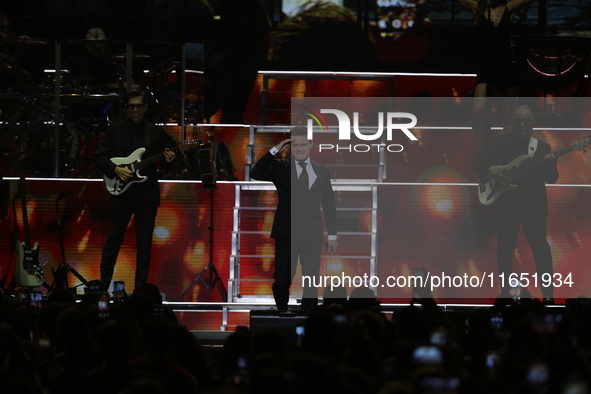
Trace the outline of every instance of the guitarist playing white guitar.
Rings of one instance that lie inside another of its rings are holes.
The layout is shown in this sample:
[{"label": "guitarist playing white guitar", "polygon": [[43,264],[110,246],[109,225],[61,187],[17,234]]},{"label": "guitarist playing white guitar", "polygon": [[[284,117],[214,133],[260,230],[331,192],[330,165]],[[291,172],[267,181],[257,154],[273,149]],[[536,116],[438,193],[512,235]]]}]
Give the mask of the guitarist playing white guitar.
[{"label": "guitarist playing white guitar", "polygon": [[[110,200],[108,236],[102,252],[100,286],[102,291],[107,291],[111,282],[118,254],[129,222],[135,213],[135,224],[137,249],[135,286],[139,287],[147,282],[150,260],[153,229],[160,200],[160,191],[157,174],[156,160],[162,158],[165,165],[172,162],[175,158],[174,150],[178,149],[178,143],[162,128],[148,123],[144,118],[148,106],[143,92],[130,91],[125,100],[127,118],[110,126],[100,143],[94,155],[97,165],[104,175],[108,190],[112,195]],[[143,153],[149,159],[141,160]]]},{"label": "guitarist playing white guitar", "polygon": [[[523,226],[523,230],[533,253],[538,277],[538,286],[541,290],[545,303],[553,303],[553,285],[545,287],[541,285],[542,275],[553,275],[551,250],[546,238],[546,220],[548,213],[546,183],[555,183],[558,179],[557,162],[549,144],[531,137],[534,119],[532,111],[526,106],[521,106],[513,114],[513,132],[499,136],[494,142],[491,150],[477,161],[475,168],[477,177],[480,179],[479,192],[480,201],[486,205],[492,204],[497,231],[497,253],[498,273],[502,278],[498,279],[502,297],[509,297],[509,276],[513,271],[513,259],[520,227]],[[534,273],[517,272],[517,275],[526,274],[531,278]],[[531,288],[532,293],[540,290]]]}]

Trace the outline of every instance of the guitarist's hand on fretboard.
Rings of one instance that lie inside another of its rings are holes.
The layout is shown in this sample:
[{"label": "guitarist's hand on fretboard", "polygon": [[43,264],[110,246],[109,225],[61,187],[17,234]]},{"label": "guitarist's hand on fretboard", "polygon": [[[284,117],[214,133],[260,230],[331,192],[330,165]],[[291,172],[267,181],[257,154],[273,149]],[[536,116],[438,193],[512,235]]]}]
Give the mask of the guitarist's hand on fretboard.
[{"label": "guitarist's hand on fretboard", "polygon": [[544,157],[545,162],[548,169],[549,170],[553,170],[557,167],[556,166],[557,159],[554,154],[546,154]]},{"label": "guitarist's hand on fretboard", "polygon": [[117,177],[123,181],[126,182],[132,179],[134,174],[132,171],[125,167],[121,166],[117,166],[114,171]]},{"label": "guitarist's hand on fretboard", "polygon": [[506,189],[510,187],[511,185],[512,180],[509,176],[504,175],[502,170],[492,170],[487,174],[487,178],[492,179],[495,183],[496,185],[500,185],[501,189]]},{"label": "guitarist's hand on fretboard", "polygon": [[168,148],[165,148],[164,155],[165,160],[169,163],[171,163],[175,158],[175,153]]}]

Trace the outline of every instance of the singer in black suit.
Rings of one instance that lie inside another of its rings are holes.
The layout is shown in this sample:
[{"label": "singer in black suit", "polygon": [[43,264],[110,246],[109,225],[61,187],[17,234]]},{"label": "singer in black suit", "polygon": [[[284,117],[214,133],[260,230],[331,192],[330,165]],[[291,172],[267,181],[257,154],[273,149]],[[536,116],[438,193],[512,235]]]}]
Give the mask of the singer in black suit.
[{"label": "singer in black suit", "polygon": [[[160,191],[158,182],[156,164],[147,165],[140,174],[147,176],[147,180],[141,183],[134,183],[123,193],[110,199],[108,236],[103,248],[100,269],[100,291],[107,291],[112,279],[116,262],[126,229],[133,214],[135,214],[135,224],[137,252],[135,282],[136,288],[146,283],[150,264],[152,237],[157,212],[160,201]],[[94,155],[97,165],[103,173],[110,177],[116,176],[125,182],[133,178],[133,172],[125,167],[115,165],[110,159],[114,157],[127,157],[137,149],[143,147],[147,149],[143,156],[143,160],[164,151],[165,162],[171,163],[175,158],[174,152],[169,149],[176,146],[174,139],[162,128],[148,123],[144,118],[147,108],[144,92],[130,91],[126,100],[127,119],[110,126],[100,143]]]},{"label": "singer in black suit", "polygon": [[[276,305],[279,311],[287,311],[291,283],[296,271],[298,256],[302,269],[302,276],[318,277],[319,273],[321,251],[324,240],[324,229],[321,212],[321,202],[328,234],[328,252],[335,252],[337,245],[336,206],[328,168],[310,159],[309,154],[313,142],[307,139],[307,128],[299,126],[291,130],[291,139],[284,140],[260,158],[250,172],[253,179],[274,182],[278,195],[278,203],[271,235],[275,240],[275,267],[273,293]],[[307,310],[317,305],[318,288],[305,285],[301,309]],[[291,157],[275,160],[277,155],[286,149],[291,144]]]}]

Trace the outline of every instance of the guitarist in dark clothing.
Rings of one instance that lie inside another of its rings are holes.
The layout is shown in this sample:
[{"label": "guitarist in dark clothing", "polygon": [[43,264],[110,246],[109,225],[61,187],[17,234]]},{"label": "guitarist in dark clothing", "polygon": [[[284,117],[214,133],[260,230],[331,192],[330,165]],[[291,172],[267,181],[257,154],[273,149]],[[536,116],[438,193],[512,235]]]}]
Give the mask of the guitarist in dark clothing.
[{"label": "guitarist in dark clothing", "polygon": [[[150,264],[152,237],[158,207],[160,203],[160,194],[155,163],[142,169],[141,175],[147,176],[147,180],[133,184],[123,193],[117,196],[112,195],[110,200],[108,237],[103,248],[100,269],[100,291],[107,291],[111,282],[118,254],[128,225],[132,215],[135,214],[136,241],[137,249],[135,284],[136,288],[146,283]],[[169,149],[176,146],[174,139],[166,133],[164,129],[151,124],[144,120],[147,105],[143,92],[132,91],[127,94],[126,103],[127,119],[110,126],[100,143],[94,155],[98,167],[107,177],[117,177],[124,182],[132,181],[136,174],[128,168],[114,164],[110,159],[116,157],[127,157],[137,149],[143,147],[147,149],[143,157],[147,158],[164,151],[164,159],[169,163],[175,159],[175,153]]]},{"label": "guitarist in dark clothing", "polygon": [[[509,297],[509,277],[513,269],[513,257],[521,224],[533,254],[538,275],[538,284],[541,288],[545,303],[553,303],[553,286],[543,287],[542,274],[553,274],[551,249],[546,239],[546,218],[549,216],[545,183],[555,183],[559,176],[556,165],[556,158],[551,152],[550,145],[531,137],[533,129],[533,114],[527,106],[521,106],[513,113],[513,129],[511,133],[502,135],[495,140],[492,149],[476,163],[476,174],[479,179],[491,179],[504,190],[514,185],[518,186],[517,190],[504,192],[493,205],[497,231],[497,252],[498,274],[504,274],[504,286],[501,290],[501,297]],[[523,176],[513,180],[501,169],[491,169],[491,166],[508,164],[523,154],[533,159],[544,157],[544,163]],[[533,283],[529,274],[530,283]]]}]

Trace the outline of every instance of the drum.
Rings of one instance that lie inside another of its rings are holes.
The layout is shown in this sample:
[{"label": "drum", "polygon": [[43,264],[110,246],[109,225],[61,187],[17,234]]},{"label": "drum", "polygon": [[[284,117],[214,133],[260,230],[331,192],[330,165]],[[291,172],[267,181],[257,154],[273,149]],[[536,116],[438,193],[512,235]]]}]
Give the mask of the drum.
[{"label": "drum", "polygon": [[[0,125],[0,152],[2,158],[15,174],[30,174],[38,176],[49,177],[54,176],[55,156],[55,122],[54,115],[42,108],[28,105],[13,113],[11,117]],[[60,124],[58,146],[59,176],[66,176],[73,170],[77,162],[80,151],[80,136],[74,123],[66,119]]]},{"label": "drum", "polygon": [[[82,92],[81,86],[66,73],[60,73],[60,99],[62,105],[70,103],[71,99],[80,96]],[[36,93],[40,96],[46,98],[51,101],[55,96],[55,74],[49,74],[42,77],[39,82]]]},{"label": "drum", "polygon": [[516,52],[517,58],[524,75],[526,81],[537,90],[544,92],[557,94],[568,89],[580,81],[589,69],[591,62],[591,38],[587,37],[543,36],[514,36],[512,40],[512,45]]},{"label": "drum", "polygon": [[95,94],[83,95],[74,100],[71,110],[67,116],[74,121],[79,129],[85,130],[89,130],[93,132],[101,132],[106,130],[109,125],[118,119],[119,113],[118,109],[119,105],[119,98],[117,95]]}]

